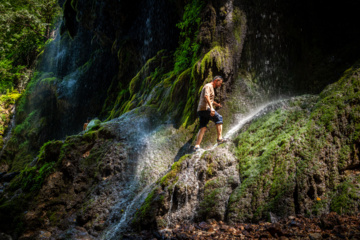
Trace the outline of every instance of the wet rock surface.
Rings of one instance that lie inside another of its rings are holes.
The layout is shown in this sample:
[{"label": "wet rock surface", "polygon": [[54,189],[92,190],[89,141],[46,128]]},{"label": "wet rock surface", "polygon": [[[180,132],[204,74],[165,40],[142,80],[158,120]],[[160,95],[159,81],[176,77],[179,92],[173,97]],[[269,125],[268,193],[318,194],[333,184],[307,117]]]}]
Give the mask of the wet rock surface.
[{"label": "wet rock surface", "polygon": [[205,219],[216,218],[220,220],[224,220],[227,209],[226,209],[229,196],[232,192],[240,183],[240,179],[236,167],[236,161],[232,154],[225,148],[218,148],[215,150],[209,150],[208,152],[200,151],[191,155],[185,155],[174,164],[169,172],[157,182],[153,189],[153,194],[136,213],[133,222],[134,227],[171,227],[177,224],[184,223],[190,223],[199,219]]},{"label": "wet rock surface", "polygon": [[[119,222],[123,221],[127,224],[136,208],[141,203],[142,199],[137,203],[136,196],[143,190],[145,186],[156,180],[162,172],[166,171],[169,165],[176,157],[176,152],[185,142],[190,132],[173,129],[170,124],[159,127],[151,122],[156,120],[151,109],[144,109],[144,112],[131,113],[121,119],[104,124],[93,130],[69,137],[64,141],[55,141],[47,143],[42,149],[41,153],[28,168],[29,173],[13,174],[13,182],[11,186],[8,182],[0,183],[1,191],[5,190],[1,200],[0,210],[2,227],[20,224],[14,220],[17,215],[23,213],[22,217],[24,232],[20,235],[12,234],[17,239],[93,239],[108,238],[101,235],[107,228],[116,227]],[[48,175],[41,175],[42,169],[50,165]],[[38,175],[40,182],[33,181],[30,177],[32,173]],[[4,218],[7,213],[11,213],[9,221]],[[146,114],[150,114],[154,117],[150,121]],[[169,133],[173,133],[173,138],[168,138]],[[2,177],[7,176],[6,173],[2,173]],[[140,176],[135,173],[141,171]],[[123,217],[128,214],[128,218]],[[146,190],[144,194],[146,198]]]},{"label": "wet rock surface", "polygon": [[[216,92],[216,100],[226,105],[218,111],[225,117],[225,130],[258,103],[285,90],[317,91],[330,80],[319,80],[316,86],[305,86],[313,80],[302,73],[304,60],[298,60],[299,66],[291,66],[291,58],[300,47],[287,45],[288,39],[297,38],[301,42],[308,37],[301,34],[302,30],[284,25],[288,6],[283,2],[278,4],[267,3],[265,10],[262,1],[245,1],[217,0],[207,3],[201,11],[198,37],[182,31],[183,37],[196,39],[190,43],[197,52],[190,52],[196,57],[178,77],[174,72],[171,51],[175,49],[178,35],[175,25],[183,13],[184,3],[179,1],[158,1],[162,7],[156,8],[153,0],[136,1],[137,5],[123,1],[74,1],[66,0],[64,6],[65,23],[61,26],[63,36],[55,41],[52,49],[45,54],[41,71],[55,74],[39,74],[36,90],[28,96],[26,110],[18,115],[18,124],[31,122],[30,127],[24,124],[7,155],[10,164],[16,165],[12,154],[21,150],[17,157],[20,162],[16,167],[23,172],[17,176],[8,175],[6,181],[0,182],[0,231],[9,231],[15,239],[117,239],[121,235],[126,239],[186,239],[299,238],[303,239],[338,238],[358,238],[357,218],[332,214],[310,219],[300,216],[319,216],[332,210],[343,213],[359,212],[359,107],[359,72],[351,70],[345,80],[328,88],[319,96],[302,96],[245,126],[233,143],[210,149],[217,134],[207,132],[203,144],[207,150],[184,156],[196,133],[197,127],[195,112],[199,89],[215,75],[221,74],[225,79],[223,87]],[[87,116],[100,114],[111,120],[97,129],[45,145],[38,157],[35,148],[29,154],[27,147],[39,148],[46,140],[77,132]],[[324,62],[321,54],[310,61],[306,72],[310,74],[317,62]],[[168,10],[174,5],[178,5],[179,17]],[[1,171],[9,171],[9,164],[0,164]],[[292,74],[299,72],[299,81],[292,80]],[[333,54],[326,62],[336,63]],[[39,106],[40,116],[34,111],[33,106]],[[259,222],[259,224],[238,224],[238,222]],[[285,38],[286,29],[295,30]],[[317,52],[304,43],[308,52]],[[188,14],[196,12],[189,4]],[[131,227],[138,233],[127,233]],[[162,25],[163,18],[172,20]],[[273,223],[260,222],[269,218]],[[171,50],[158,52],[162,47]],[[240,62],[241,55],[246,58]]]}]

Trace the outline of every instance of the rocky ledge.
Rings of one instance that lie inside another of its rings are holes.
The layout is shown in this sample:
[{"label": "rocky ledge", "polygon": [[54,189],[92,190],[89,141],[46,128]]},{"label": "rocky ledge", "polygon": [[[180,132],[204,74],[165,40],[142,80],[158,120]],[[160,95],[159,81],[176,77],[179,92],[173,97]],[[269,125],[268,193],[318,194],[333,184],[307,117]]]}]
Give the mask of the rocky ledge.
[{"label": "rocky ledge", "polygon": [[123,236],[123,239],[136,239],[140,240],[147,239],[192,239],[196,240],[209,239],[284,239],[309,239],[313,240],[318,239],[360,239],[360,213],[356,216],[342,216],[334,212],[329,214],[325,214],[318,218],[306,218],[302,215],[290,216],[288,218],[280,219],[272,218],[270,222],[261,222],[257,224],[245,223],[236,224],[232,225],[228,225],[221,221],[210,220],[194,224],[177,225],[172,229],[164,229],[157,232],[143,231],[139,234],[128,233]]}]

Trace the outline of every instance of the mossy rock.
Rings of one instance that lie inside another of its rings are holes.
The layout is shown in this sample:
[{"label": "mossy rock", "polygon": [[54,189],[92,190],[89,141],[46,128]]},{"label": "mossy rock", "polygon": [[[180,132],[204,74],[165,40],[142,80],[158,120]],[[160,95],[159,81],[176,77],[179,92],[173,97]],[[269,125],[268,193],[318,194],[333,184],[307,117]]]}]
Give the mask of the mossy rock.
[{"label": "mossy rock", "polygon": [[[309,216],[320,215],[331,209],[340,213],[349,213],[349,209],[345,205],[358,209],[358,198],[352,178],[343,177],[344,172],[360,163],[359,159],[354,153],[357,149],[359,139],[357,129],[360,80],[358,76],[359,68],[356,63],[353,68],[345,72],[343,77],[338,82],[328,86],[318,97],[300,97],[292,99],[286,107],[281,108],[254,121],[235,139],[236,147],[235,152],[239,161],[239,170],[242,177],[242,183],[230,197],[229,206],[229,221],[258,221],[266,218],[269,212],[282,216],[301,213]],[[329,169],[338,169],[338,171],[329,171]]]}]

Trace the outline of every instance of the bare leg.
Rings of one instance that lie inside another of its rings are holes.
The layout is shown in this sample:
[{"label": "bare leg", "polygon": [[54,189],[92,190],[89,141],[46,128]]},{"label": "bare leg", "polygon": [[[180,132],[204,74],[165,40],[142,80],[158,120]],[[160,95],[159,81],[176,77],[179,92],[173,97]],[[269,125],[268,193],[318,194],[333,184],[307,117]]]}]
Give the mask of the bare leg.
[{"label": "bare leg", "polygon": [[217,139],[220,140],[222,139],[222,124],[216,124],[217,134]]},{"label": "bare leg", "polygon": [[206,127],[204,127],[200,129],[197,135],[197,139],[196,142],[195,147],[199,147],[203,137],[206,130]]}]

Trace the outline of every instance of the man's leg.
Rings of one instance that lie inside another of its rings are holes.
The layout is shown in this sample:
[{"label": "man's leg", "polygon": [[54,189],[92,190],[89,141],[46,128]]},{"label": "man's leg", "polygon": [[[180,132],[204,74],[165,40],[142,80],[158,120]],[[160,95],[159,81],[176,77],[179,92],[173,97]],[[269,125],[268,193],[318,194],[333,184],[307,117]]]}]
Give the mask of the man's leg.
[{"label": "man's leg", "polygon": [[197,139],[196,142],[195,147],[200,147],[200,143],[201,143],[203,137],[206,130],[206,127],[204,127],[200,129],[197,135]]},{"label": "man's leg", "polygon": [[224,124],[220,123],[222,124],[216,124],[217,134],[217,139],[220,140],[222,139],[222,125]]}]

